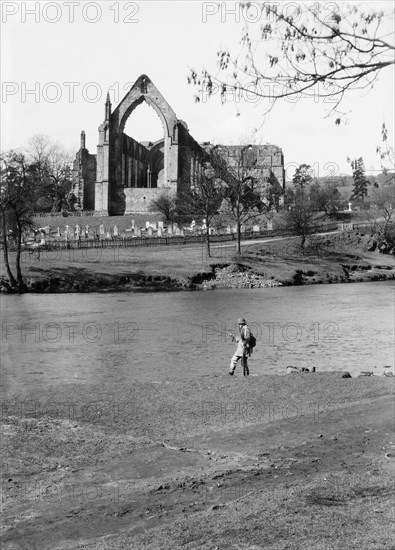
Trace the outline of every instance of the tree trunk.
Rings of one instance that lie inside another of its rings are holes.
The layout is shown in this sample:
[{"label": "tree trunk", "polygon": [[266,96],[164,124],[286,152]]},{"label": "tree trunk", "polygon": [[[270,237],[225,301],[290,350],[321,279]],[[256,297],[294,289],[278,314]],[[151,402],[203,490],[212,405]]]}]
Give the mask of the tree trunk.
[{"label": "tree trunk", "polygon": [[302,255],[306,254],[305,253],[305,247],[306,237],[307,236],[303,235],[301,237],[301,247]]},{"label": "tree trunk", "polygon": [[241,224],[239,220],[237,222],[237,254],[241,255]]},{"label": "tree trunk", "polygon": [[239,204],[237,204],[236,211],[237,232],[237,254],[241,255],[241,229],[240,212],[240,208]]},{"label": "tree trunk", "polygon": [[9,263],[8,252],[8,248],[7,235],[5,217],[5,212],[3,211],[2,219],[3,241],[4,241],[3,248],[4,261],[6,268],[6,270],[9,281],[11,288],[15,288],[17,286],[17,282],[14,277],[11,271]]},{"label": "tree trunk", "polygon": [[206,235],[207,253],[208,257],[211,257],[210,244],[210,228],[208,220],[206,218]]},{"label": "tree trunk", "polygon": [[17,225],[18,230],[17,237],[17,244],[16,263],[17,281],[19,290],[23,290],[25,289],[25,285],[22,274],[20,263],[21,252],[22,230],[20,224],[18,220]]}]

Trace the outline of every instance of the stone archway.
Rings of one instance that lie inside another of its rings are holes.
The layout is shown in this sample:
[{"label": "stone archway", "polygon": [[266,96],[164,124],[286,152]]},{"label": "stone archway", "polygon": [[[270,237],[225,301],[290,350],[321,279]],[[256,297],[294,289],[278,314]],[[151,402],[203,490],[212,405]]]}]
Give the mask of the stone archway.
[{"label": "stone archway", "polygon": [[[122,116],[119,127],[119,135],[123,138],[128,137],[134,139],[134,135],[131,132],[125,133],[125,127],[134,111],[143,103],[145,103],[155,111],[155,116],[159,117],[162,129],[162,138],[153,142],[149,142],[146,158],[147,162],[151,170],[151,165],[154,154],[159,148],[161,151],[164,158],[163,161],[161,180],[163,187],[172,187],[168,177],[169,157],[169,152],[171,151],[172,143],[168,126],[168,122],[161,111],[156,104],[151,101],[149,97],[141,97],[132,103],[127,109]],[[141,187],[141,185],[135,185],[132,187]],[[138,143],[145,143],[141,141]]]},{"label": "stone archway", "polygon": [[[149,157],[149,150],[144,150],[143,146],[124,133],[125,124],[134,109],[144,101],[155,110],[162,123],[164,133],[163,160],[163,172],[161,180],[162,190],[177,192],[178,170],[178,122],[176,114],[149,78],[145,75],[141,75],[117,107],[111,113],[111,104],[108,96],[106,104],[105,121],[99,128],[99,141],[97,157],[98,161],[98,175],[96,185],[96,191],[95,210],[112,214],[120,214],[146,208],[149,200],[158,193],[158,189],[140,189],[138,184],[134,186],[130,185],[131,173],[137,174],[137,184],[140,176],[145,169],[149,170],[148,165],[144,164]],[[137,150],[136,158],[125,160],[125,150]],[[134,147],[124,148],[125,136],[133,143]],[[133,173],[133,162],[137,163]]]},{"label": "stone archway", "polygon": [[128,119],[136,108],[145,101],[148,105],[153,108],[160,119],[162,124],[164,135],[170,136],[168,125],[168,122],[163,113],[156,103],[152,101],[150,97],[143,95],[137,99],[132,103],[127,108],[124,113],[120,112],[122,117],[118,129],[119,133],[123,133],[126,123]]}]

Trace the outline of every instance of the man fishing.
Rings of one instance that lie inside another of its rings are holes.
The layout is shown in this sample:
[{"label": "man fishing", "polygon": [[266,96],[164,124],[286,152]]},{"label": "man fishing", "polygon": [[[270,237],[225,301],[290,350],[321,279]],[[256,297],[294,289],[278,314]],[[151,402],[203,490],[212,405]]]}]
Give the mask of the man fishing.
[{"label": "man fishing", "polygon": [[238,343],[236,351],[231,360],[230,367],[229,375],[234,375],[234,371],[235,371],[238,360],[241,359],[241,364],[243,368],[243,376],[249,376],[248,362],[248,358],[251,354],[251,349],[249,343],[250,338],[251,334],[250,330],[244,318],[239,318],[238,320],[239,336],[235,336],[231,333],[228,334],[232,339],[232,341],[237,341]]}]

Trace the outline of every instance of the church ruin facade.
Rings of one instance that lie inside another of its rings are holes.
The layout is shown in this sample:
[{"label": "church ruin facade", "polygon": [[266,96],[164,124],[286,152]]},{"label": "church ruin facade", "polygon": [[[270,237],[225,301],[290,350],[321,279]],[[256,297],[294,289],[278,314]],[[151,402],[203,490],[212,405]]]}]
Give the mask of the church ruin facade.
[{"label": "church ruin facade", "polygon": [[[91,154],[86,148],[84,131],[81,135],[81,142],[73,166],[74,194],[77,199],[77,209],[90,210],[100,215],[118,215],[148,212],[151,201],[164,193],[175,195],[187,186],[191,186],[209,160],[210,150],[207,143],[199,144],[190,134],[186,123],[178,118],[173,110],[149,78],[145,75],[141,75],[117,107],[113,111],[109,95],[106,100],[104,121],[99,127],[99,138],[96,154]],[[139,142],[125,133],[125,125],[132,112],[144,101],[155,110],[162,124],[164,138],[155,142]],[[271,145],[251,146],[256,153],[257,164],[262,170],[262,177],[270,176],[272,183],[280,190],[284,189],[285,182],[283,153],[279,147]],[[239,146],[224,146],[233,155]]]}]

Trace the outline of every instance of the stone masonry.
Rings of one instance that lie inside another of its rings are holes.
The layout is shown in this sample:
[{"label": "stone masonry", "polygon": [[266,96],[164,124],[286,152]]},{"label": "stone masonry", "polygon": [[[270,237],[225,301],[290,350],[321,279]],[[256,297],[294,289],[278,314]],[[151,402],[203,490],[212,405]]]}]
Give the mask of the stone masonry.
[{"label": "stone masonry", "polygon": [[[85,145],[85,132],[81,133],[81,144],[73,165],[74,183],[74,190],[79,208],[86,210],[94,210],[96,214],[108,215],[118,215],[148,212],[151,200],[164,193],[176,194],[185,186],[191,185],[209,158],[209,144],[199,144],[192,137],[185,122],[177,118],[173,110],[149,78],[145,75],[141,75],[116,108],[112,110],[109,94],[106,101],[104,121],[99,127],[99,141],[96,155],[90,154]],[[164,138],[156,142],[146,142],[140,143],[124,132],[126,122],[133,110],[144,101],[154,109],[162,122]],[[283,190],[285,182],[284,173],[284,160],[281,148],[271,145],[249,146],[249,153],[253,150],[257,157],[255,171],[259,170],[260,177]],[[244,146],[224,146],[228,151],[230,160],[243,152]]]}]

